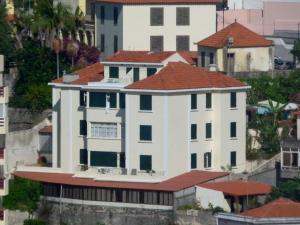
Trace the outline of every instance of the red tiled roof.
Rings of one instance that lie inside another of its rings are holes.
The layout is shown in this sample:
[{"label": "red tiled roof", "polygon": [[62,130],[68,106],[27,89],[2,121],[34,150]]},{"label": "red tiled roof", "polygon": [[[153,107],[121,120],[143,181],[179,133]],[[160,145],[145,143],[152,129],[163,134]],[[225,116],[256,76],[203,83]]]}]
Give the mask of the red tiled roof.
[{"label": "red tiled roof", "polygon": [[102,187],[111,188],[135,189],[142,190],[149,190],[172,191],[178,191],[190,187],[222,177],[227,176],[229,173],[221,172],[195,171],[188,172],[183,174],[159,183],[128,182],[106,181],[96,181],[90,178],[77,178],[73,177],[73,174],[61,173],[54,173],[32,172],[25,172],[17,171],[13,175],[31,180],[49,183],[62,184],[82,186]]},{"label": "red tiled roof", "polygon": [[259,195],[263,195],[267,194],[271,192],[272,186],[267,184],[260,183],[252,181],[248,181],[237,180],[233,181],[217,182],[212,183],[208,183],[197,185],[200,187],[211,189],[223,192],[225,195],[236,196],[248,196]]},{"label": "red tiled roof", "polygon": [[205,39],[202,40],[197,43],[199,46],[203,46],[215,48],[222,48],[227,45],[228,39],[229,37],[233,37],[233,46],[231,47],[259,47],[272,46],[273,42],[270,40],[268,40],[256,33],[250,30],[237,22],[235,22],[223,29]]},{"label": "red tiled roof", "polygon": [[[176,51],[164,51],[160,52],[152,51],[118,51],[118,52],[107,58],[106,61],[113,62],[124,62],[145,63],[160,63],[162,62],[171,56],[176,53]],[[189,64],[193,65],[196,63],[197,57],[197,52],[195,51],[179,51],[181,52],[177,52],[181,57],[185,59]]]},{"label": "red tiled roof", "polygon": [[283,217],[300,217],[300,203],[284,198],[280,198],[278,199],[273,201],[267,204],[257,208],[246,211],[240,214],[243,216],[258,218],[262,218]]},{"label": "red tiled roof", "polygon": [[179,62],[170,62],[169,64],[156,74],[145,79],[136,82],[126,87],[128,89],[135,89],[158,90],[166,90],[187,89],[210,88],[242,87],[247,85],[231,77],[218,72],[211,72],[207,70],[202,68],[194,67],[185,63]]},{"label": "red tiled roof", "polygon": [[38,131],[40,132],[38,133],[43,134],[51,134],[52,132],[52,126],[46,126]]},{"label": "red tiled roof", "polygon": [[118,51],[118,52],[109,57],[106,61],[117,62],[131,62],[150,63],[160,63],[175,53],[174,51],[152,52],[154,51]]},{"label": "red tiled roof", "polygon": [[221,0],[96,0],[96,2],[110,3],[127,4],[216,4],[221,3]]},{"label": "red tiled roof", "polygon": [[[101,81],[104,77],[104,66],[100,63],[96,63],[79,70],[78,70],[72,73],[79,75],[79,79],[76,80],[70,83],[70,84],[77,85],[85,85],[89,82],[94,82]],[[63,78],[61,77],[58,79],[56,79],[51,82],[53,83],[63,83]]]}]

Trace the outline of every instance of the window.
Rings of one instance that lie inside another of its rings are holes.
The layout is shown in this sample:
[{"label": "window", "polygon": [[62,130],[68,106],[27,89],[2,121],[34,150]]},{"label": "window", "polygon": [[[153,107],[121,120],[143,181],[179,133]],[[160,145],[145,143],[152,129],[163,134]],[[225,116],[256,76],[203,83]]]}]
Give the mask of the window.
[{"label": "window", "polygon": [[117,52],[118,50],[118,36],[116,35],[114,35],[114,52]]},{"label": "window", "polygon": [[211,109],[212,105],[212,94],[210,93],[206,93],[206,109]]},{"label": "window", "polygon": [[100,43],[100,51],[103,52],[105,51],[105,35],[103,34],[101,34]]},{"label": "window", "polygon": [[117,25],[118,23],[119,12],[118,7],[114,7],[113,11],[114,17],[114,25]]},{"label": "window", "polygon": [[189,45],[190,41],[189,40],[189,36],[185,35],[178,35],[180,36],[176,36],[176,50],[179,51],[189,51],[190,49]]},{"label": "window", "polygon": [[206,133],[205,131],[206,135],[206,139],[208,139],[212,138],[212,124],[210,123],[206,123]]},{"label": "window", "polygon": [[230,136],[231,138],[235,138],[236,136],[236,122],[231,122],[230,125]]},{"label": "window", "polygon": [[87,155],[87,149],[80,149],[80,164],[85,164],[85,166],[88,162]]},{"label": "window", "polygon": [[163,36],[150,36],[150,51],[163,51]]},{"label": "window", "polygon": [[117,106],[117,97],[116,93],[110,93],[106,94],[106,107],[109,108],[116,108]]},{"label": "window", "polygon": [[236,167],[237,163],[236,165],[236,151],[232,151],[231,153],[230,151],[230,163],[231,167]]},{"label": "window", "polygon": [[139,76],[139,68],[134,68],[133,71],[133,81],[135,82],[139,80],[140,79]]},{"label": "window", "polygon": [[152,156],[150,155],[140,155],[140,170],[142,170],[151,171],[152,169]]},{"label": "window", "polygon": [[177,8],[176,9],[176,25],[189,25],[190,23],[190,9],[187,7],[179,7]]},{"label": "window", "polygon": [[214,64],[214,53],[211,53],[209,54],[210,64]]},{"label": "window", "polygon": [[152,109],[152,96],[150,95],[140,95],[140,110],[147,110],[151,111]]},{"label": "window", "polygon": [[236,108],[236,92],[231,92],[230,95],[230,107],[232,108]]},{"label": "window", "polygon": [[84,91],[81,90],[80,93],[80,106],[86,106],[86,93],[88,92]]},{"label": "window", "polygon": [[164,22],[164,12],[163,8],[150,8],[150,25],[153,26],[163,26]]},{"label": "window", "polygon": [[191,110],[196,110],[197,108],[197,94],[191,94]]},{"label": "window", "polygon": [[192,153],[191,156],[191,169],[193,169],[197,168],[197,154],[196,153]]},{"label": "window", "polygon": [[150,125],[140,125],[140,141],[152,141],[152,126]]},{"label": "window", "polygon": [[132,69],[132,67],[126,67],[126,74],[128,74]]},{"label": "window", "polygon": [[191,124],[191,140],[196,140],[197,138],[197,124]]},{"label": "window", "polygon": [[204,168],[211,168],[211,152],[207,152],[205,153],[204,154]]},{"label": "window", "polygon": [[119,98],[119,107],[123,109],[124,109],[126,105],[125,94],[126,93],[120,93]]},{"label": "window", "polygon": [[157,72],[157,68],[147,68],[147,76],[150,76],[156,73]]},{"label": "window", "polygon": [[106,106],[106,93],[98,92],[90,92],[89,97],[89,106],[92,107],[100,107],[105,108]]},{"label": "window", "polygon": [[91,123],[91,137],[104,138],[117,138],[117,123]]},{"label": "window", "polygon": [[101,24],[104,24],[105,18],[105,6],[101,6],[100,11],[100,20]]},{"label": "window", "polygon": [[109,67],[109,78],[119,78],[119,67]]},{"label": "window", "polygon": [[105,152],[91,151],[90,156],[90,162],[91,166],[108,167],[117,167],[117,153],[115,152]]},{"label": "window", "polygon": [[205,52],[202,51],[201,54],[201,67],[205,67]]},{"label": "window", "polygon": [[80,120],[80,135],[86,135],[87,133],[87,121],[85,120]]}]

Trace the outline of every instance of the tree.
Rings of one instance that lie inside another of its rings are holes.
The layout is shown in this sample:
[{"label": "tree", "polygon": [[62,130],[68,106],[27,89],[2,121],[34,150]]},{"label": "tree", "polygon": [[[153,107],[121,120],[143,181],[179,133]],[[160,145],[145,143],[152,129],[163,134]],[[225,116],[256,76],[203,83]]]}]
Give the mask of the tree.
[{"label": "tree", "polygon": [[285,182],[279,184],[278,188],[273,188],[271,192],[267,197],[267,202],[272,201],[280,197],[283,197],[291,199],[295,201],[300,201],[300,179],[298,178],[294,178],[296,179],[289,180]]},{"label": "tree", "polygon": [[38,208],[38,204],[42,190],[42,184],[40,183],[17,177],[16,177],[12,180],[10,180],[9,190],[9,194],[6,196],[4,196],[3,203],[4,208],[11,210],[18,210],[22,212],[28,212],[30,218],[34,217],[33,216],[33,212]]},{"label": "tree", "polygon": [[300,39],[299,39],[295,41],[294,43],[293,50],[292,48],[291,52],[295,58],[299,61],[300,61]]}]

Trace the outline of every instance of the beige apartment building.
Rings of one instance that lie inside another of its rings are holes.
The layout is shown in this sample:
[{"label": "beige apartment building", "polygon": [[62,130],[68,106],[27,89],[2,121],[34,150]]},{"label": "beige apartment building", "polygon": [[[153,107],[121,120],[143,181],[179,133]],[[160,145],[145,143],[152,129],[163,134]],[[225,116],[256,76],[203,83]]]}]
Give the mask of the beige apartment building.
[{"label": "beige apartment building", "polygon": [[[173,52],[122,51],[112,56],[105,62],[95,64],[54,81],[50,84],[53,89],[53,140],[52,165],[54,169],[84,177],[95,177],[95,174],[114,174],[116,179],[123,180],[117,175],[129,175],[137,181],[157,182],[193,170],[221,171],[230,169],[235,172],[243,172],[245,168],[246,118],[246,90],[250,88],[241,82],[221,73],[213,72],[200,68],[194,67],[188,64],[189,59],[184,54]],[[146,177],[141,175],[152,175]],[[114,175],[109,178],[114,179]]]}]

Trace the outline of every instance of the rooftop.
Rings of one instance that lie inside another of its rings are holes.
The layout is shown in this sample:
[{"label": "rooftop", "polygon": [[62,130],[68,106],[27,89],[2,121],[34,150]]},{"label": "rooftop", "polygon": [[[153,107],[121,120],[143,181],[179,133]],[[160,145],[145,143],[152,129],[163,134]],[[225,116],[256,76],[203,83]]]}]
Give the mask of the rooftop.
[{"label": "rooftop", "polygon": [[271,192],[272,186],[267,184],[260,183],[253,181],[248,181],[236,180],[234,181],[228,181],[220,182],[206,183],[198,185],[200,187],[211,189],[222,192],[226,195],[235,196],[248,196],[261,195],[265,195]]},{"label": "rooftop", "polygon": [[218,178],[224,177],[229,174],[225,172],[221,172],[199,171],[194,170],[158,183],[133,182],[105,181],[97,181],[91,178],[81,178],[73,177],[73,174],[67,173],[60,173],[38,172],[34,172],[18,171],[14,173],[14,175],[20,177],[36,181],[51,183],[60,184],[72,185],[85,186],[98,187],[115,188],[130,189],[145,190],[172,191],[178,191],[190,187],[203,183],[214,180]]},{"label": "rooftop", "polygon": [[233,43],[232,47],[234,48],[253,47],[263,47],[272,46],[273,42],[270,40],[265,39],[264,37],[254,32],[242,25],[237,22],[235,22],[230,25],[210,36],[202,40],[197,43],[199,46],[202,46],[214,48],[222,48],[227,45],[229,36],[233,38]]},{"label": "rooftop", "polygon": [[96,0],[96,2],[105,3],[109,3],[126,4],[166,4],[216,4],[221,3],[221,0]]},{"label": "rooftop", "polygon": [[[81,69],[73,72],[72,74],[76,74],[79,75],[79,79],[67,84],[76,85],[87,85],[89,81],[90,82],[96,82],[101,81],[104,77],[104,66],[100,63],[98,62],[96,63]],[[60,78],[53,80],[52,83],[63,84],[63,77],[60,77]]]},{"label": "rooftop", "polygon": [[219,88],[242,87],[247,86],[242,82],[224,74],[219,72],[212,72],[205,69],[192,66],[182,62],[169,62],[168,65],[161,70],[156,74],[145,79],[136,82],[127,86],[126,89],[135,89],[158,90],[168,90],[189,89],[212,88]]},{"label": "rooftop", "polygon": [[278,199],[273,201],[267,204],[257,208],[246,211],[240,214],[243,216],[258,218],[263,218],[284,217],[300,217],[300,203],[284,198],[280,198]]},{"label": "rooftop", "polygon": [[116,62],[147,63],[161,63],[168,58],[176,53],[177,53],[183,58],[190,64],[195,64],[195,60],[197,59],[197,52],[193,51],[184,51],[180,52],[170,51],[161,51],[163,52],[155,51],[118,51],[118,52],[114,54],[106,59],[106,62]]},{"label": "rooftop", "polygon": [[52,126],[45,126],[45,127],[39,130],[39,134],[52,134]]}]

